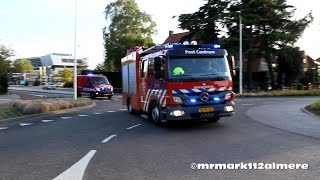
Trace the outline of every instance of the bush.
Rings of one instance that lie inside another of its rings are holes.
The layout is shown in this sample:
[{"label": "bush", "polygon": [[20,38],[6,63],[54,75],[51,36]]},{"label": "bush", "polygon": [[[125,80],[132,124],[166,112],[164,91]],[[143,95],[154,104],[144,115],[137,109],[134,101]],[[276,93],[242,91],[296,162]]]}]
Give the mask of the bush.
[{"label": "bush", "polygon": [[313,102],[310,106],[311,109],[314,110],[319,110],[320,108],[320,100]]},{"label": "bush", "polygon": [[73,86],[73,82],[67,82],[65,83],[64,83],[63,87],[66,88],[72,88]]},{"label": "bush", "polygon": [[39,86],[40,85],[40,81],[37,79],[36,79],[33,84],[33,86]]}]

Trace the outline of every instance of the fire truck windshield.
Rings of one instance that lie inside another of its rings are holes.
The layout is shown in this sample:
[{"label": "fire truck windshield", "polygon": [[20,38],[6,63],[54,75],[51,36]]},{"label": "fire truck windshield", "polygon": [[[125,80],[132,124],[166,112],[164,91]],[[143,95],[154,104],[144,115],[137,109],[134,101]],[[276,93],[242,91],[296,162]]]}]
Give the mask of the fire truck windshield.
[{"label": "fire truck windshield", "polygon": [[230,72],[227,63],[226,59],[223,57],[194,57],[175,57],[173,58],[169,58],[168,63],[169,77],[169,81],[203,81],[216,80],[214,81],[229,80],[230,78]]},{"label": "fire truck windshield", "polygon": [[107,78],[105,77],[91,77],[91,83],[94,84],[110,84]]}]

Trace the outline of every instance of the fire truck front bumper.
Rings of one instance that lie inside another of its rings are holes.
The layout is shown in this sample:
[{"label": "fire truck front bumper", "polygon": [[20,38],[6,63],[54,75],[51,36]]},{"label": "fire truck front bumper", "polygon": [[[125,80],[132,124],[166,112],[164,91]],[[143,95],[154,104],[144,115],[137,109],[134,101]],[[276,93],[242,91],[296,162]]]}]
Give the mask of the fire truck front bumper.
[{"label": "fire truck front bumper", "polygon": [[163,118],[167,120],[184,120],[201,119],[205,119],[209,118],[218,117],[230,116],[236,113],[234,111],[234,106],[235,106],[234,102],[227,102],[224,104],[218,104],[202,106],[189,106],[185,107],[181,106],[167,106],[167,107],[164,111]]}]

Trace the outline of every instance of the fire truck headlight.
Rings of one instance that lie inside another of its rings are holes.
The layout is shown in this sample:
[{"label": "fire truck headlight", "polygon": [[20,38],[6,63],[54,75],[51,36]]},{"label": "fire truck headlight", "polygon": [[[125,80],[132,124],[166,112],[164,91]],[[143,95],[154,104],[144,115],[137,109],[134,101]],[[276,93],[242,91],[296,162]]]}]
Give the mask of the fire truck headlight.
[{"label": "fire truck headlight", "polygon": [[225,111],[230,112],[234,111],[234,110],[233,106],[225,106],[224,110],[225,108]]},{"label": "fire truck headlight", "polygon": [[182,110],[175,110],[169,113],[171,114],[169,115],[177,117],[182,116],[186,113]]},{"label": "fire truck headlight", "polygon": [[182,101],[180,97],[174,96],[173,97],[174,102],[178,103],[182,103]]}]

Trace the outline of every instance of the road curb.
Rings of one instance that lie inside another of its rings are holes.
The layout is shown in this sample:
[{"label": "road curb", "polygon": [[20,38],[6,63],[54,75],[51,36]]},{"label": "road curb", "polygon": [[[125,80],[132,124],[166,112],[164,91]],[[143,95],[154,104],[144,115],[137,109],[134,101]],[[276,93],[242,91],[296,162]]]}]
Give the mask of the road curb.
[{"label": "road curb", "polygon": [[300,108],[300,109],[302,112],[312,116],[320,118],[319,117],[319,116],[308,110],[304,107]]},{"label": "road curb", "polygon": [[92,101],[93,102],[89,105],[72,108],[59,110],[45,113],[41,113],[29,115],[26,115],[18,117],[6,119],[0,120],[0,125],[3,124],[5,124],[19,122],[26,120],[32,120],[38,118],[46,117],[55,115],[60,114],[74,112],[87,109],[94,108],[92,107],[96,106],[96,103]]}]

